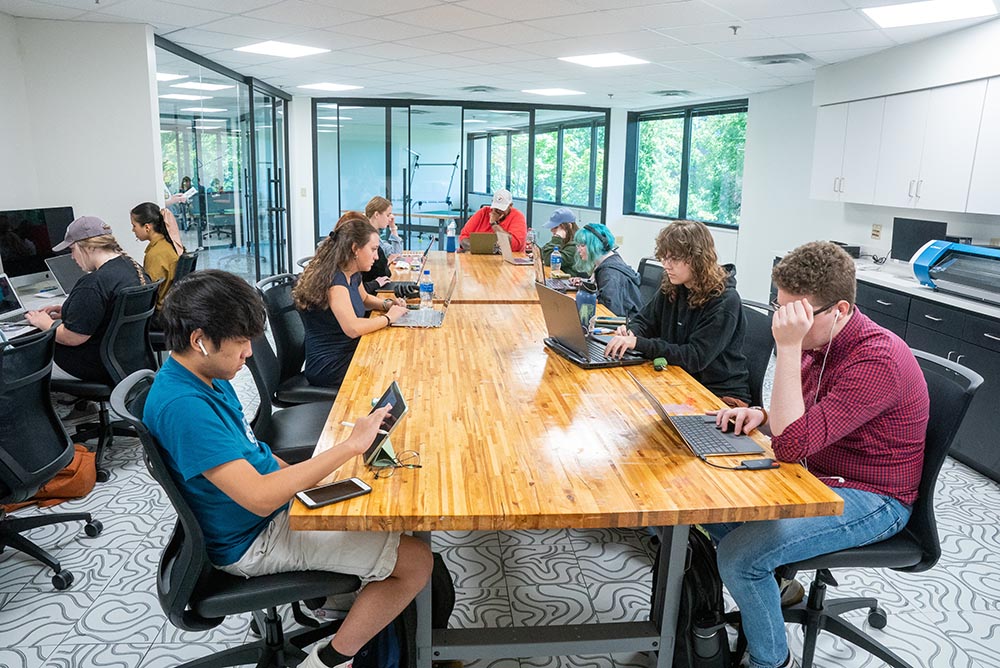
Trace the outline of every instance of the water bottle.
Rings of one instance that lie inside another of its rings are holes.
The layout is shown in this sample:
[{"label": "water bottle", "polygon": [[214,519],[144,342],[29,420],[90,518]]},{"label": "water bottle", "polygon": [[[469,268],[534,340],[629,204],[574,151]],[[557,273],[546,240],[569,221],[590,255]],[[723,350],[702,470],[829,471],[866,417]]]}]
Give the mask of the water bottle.
[{"label": "water bottle", "polygon": [[431,278],[430,269],[424,269],[419,285],[420,309],[429,309],[433,308],[433,301],[434,287]]},{"label": "water bottle", "polygon": [[590,325],[592,318],[596,315],[597,295],[597,285],[592,281],[582,281],[578,288],[575,299],[581,325],[584,333],[590,332]]},{"label": "water bottle", "polygon": [[550,258],[550,269],[552,273],[561,272],[562,260],[562,256],[558,246],[553,249]]},{"label": "water bottle", "polygon": [[454,220],[451,220],[448,224],[446,230],[446,252],[453,253],[456,251],[456,240],[455,233],[456,229]]},{"label": "water bottle", "polygon": [[533,254],[533,248],[535,243],[536,237],[534,229],[528,229],[526,237],[525,252],[530,258]]}]

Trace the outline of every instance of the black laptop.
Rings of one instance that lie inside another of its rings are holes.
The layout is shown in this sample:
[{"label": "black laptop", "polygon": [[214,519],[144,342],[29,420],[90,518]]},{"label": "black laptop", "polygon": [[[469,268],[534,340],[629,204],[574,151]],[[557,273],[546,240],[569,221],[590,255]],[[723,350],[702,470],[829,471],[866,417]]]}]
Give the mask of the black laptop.
[{"label": "black laptop", "polygon": [[[377,288],[377,292],[390,292],[394,293],[398,296],[405,292],[414,293],[418,290],[418,283],[414,281],[391,281]],[[421,257],[421,261],[420,266],[423,267],[426,263],[427,256],[431,248],[437,240],[436,236],[432,236],[428,245]],[[397,292],[397,286],[399,289]]]},{"label": "black laptop", "polygon": [[536,288],[549,336],[544,341],[545,345],[560,355],[582,368],[590,369],[642,364],[647,360],[633,351],[628,351],[622,359],[612,359],[604,356],[604,350],[610,338],[585,334],[581,326],[575,299],[536,282]]}]

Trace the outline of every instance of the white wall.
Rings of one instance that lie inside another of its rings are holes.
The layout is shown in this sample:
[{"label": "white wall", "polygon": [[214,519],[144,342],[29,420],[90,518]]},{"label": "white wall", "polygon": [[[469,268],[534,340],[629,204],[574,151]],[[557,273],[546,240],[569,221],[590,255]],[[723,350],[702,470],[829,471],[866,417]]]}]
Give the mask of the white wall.
[{"label": "white wall", "polygon": [[[291,240],[293,262],[299,258],[313,255],[315,248],[315,239],[313,197],[313,171],[311,105],[311,97],[294,97],[289,104],[289,157]],[[291,271],[300,271],[300,267],[292,266]]]},{"label": "white wall", "polygon": [[[39,200],[35,158],[31,145],[29,129],[30,123],[22,61],[17,33],[17,20],[0,12],[0,86],[3,102],[0,106],[0,144],[2,156],[0,163],[0,210],[40,207],[46,204]],[[45,201],[54,206],[64,203]]]}]

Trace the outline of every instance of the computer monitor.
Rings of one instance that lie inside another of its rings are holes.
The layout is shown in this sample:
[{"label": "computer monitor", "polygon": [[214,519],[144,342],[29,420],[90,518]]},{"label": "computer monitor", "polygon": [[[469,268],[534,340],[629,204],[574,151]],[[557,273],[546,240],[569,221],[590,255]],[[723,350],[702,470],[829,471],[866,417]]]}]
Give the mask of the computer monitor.
[{"label": "computer monitor", "polygon": [[57,255],[51,248],[64,239],[67,227],[75,219],[72,206],[0,211],[0,256],[4,270],[15,286],[29,285],[45,278],[48,270],[44,260]]},{"label": "computer monitor", "polygon": [[893,259],[905,262],[909,262],[914,254],[918,250],[930,240],[942,240],[946,237],[947,223],[903,218],[894,218],[892,233],[892,239],[890,255]]}]

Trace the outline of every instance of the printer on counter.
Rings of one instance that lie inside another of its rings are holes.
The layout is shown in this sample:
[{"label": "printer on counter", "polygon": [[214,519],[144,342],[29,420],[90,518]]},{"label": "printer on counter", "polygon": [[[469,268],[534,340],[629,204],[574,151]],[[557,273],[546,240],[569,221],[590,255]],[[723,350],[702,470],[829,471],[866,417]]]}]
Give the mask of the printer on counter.
[{"label": "printer on counter", "polygon": [[913,255],[912,266],[915,277],[922,284],[943,292],[1000,306],[1000,249],[936,240],[928,242]]}]

